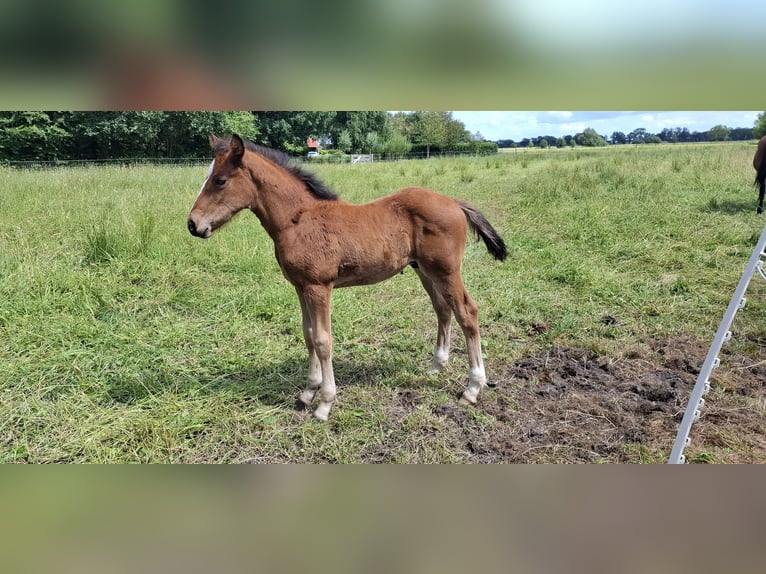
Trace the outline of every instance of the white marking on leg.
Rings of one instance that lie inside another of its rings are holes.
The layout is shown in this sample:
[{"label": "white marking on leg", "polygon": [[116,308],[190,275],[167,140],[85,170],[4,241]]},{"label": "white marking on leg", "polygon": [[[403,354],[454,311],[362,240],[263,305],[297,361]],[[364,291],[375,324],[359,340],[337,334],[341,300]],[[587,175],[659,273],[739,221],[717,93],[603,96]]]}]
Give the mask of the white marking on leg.
[{"label": "white marking on leg", "polygon": [[434,355],[432,359],[432,365],[430,370],[430,374],[434,374],[438,373],[447,365],[449,357],[449,347],[437,347]]},{"label": "white marking on leg", "polygon": [[478,396],[481,390],[486,384],[486,377],[485,370],[483,365],[480,365],[470,370],[468,386],[464,392],[460,401],[461,403],[466,404],[466,403],[475,404]]},{"label": "white marking on leg", "polygon": [[327,421],[332,406],[336,397],[336,388],[332,363],[331,356],[327,359],[320,359],[322,367],[322,383],[319,391],[320,401],[318,406],[314,413],[315,417],[323,421]]},{"label": "white marking on leg", "polygon": [[322,382],[322,375],[320,362],[315,352],[311,351],[309,358],[309,368],[308,383],[306,389],[301,393],[300,398],[301,402],[307,406],[310,406],[313,401],[314,397]]}]

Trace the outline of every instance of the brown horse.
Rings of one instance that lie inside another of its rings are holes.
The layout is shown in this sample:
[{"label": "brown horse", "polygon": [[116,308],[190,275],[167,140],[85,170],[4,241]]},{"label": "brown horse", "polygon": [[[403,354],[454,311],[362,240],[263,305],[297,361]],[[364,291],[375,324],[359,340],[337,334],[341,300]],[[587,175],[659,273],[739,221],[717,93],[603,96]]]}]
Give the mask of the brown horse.
[{"label": "brown horse", "polygon": [[256,215],[274,243],[277,260],[284,276],[294,285],[300,302],[304,338],[309,354],[308,385],[300,396],[299,406],[310,406],[318,389],[320,396],[314,415],[321,420],[327,419],[336,394],[332,362],[332,340],[330,320],[332,288],[371,284],[390,278],[411,264],[430,298],[438,319],[437,343],[430,372],[437,372],[445,366],[449,355],[452,313],[465,335],[470,369],[468,385],[461,398],[461,403],[475,403],[486,378],[481,351],[477,307],[463,286],[461,264],[469,226],[484,242],[489,252],[500,261],[508,255],[504,242],[487,220],[471,205],[419,187],[409,187],[383,198],[361,205],[350,204],[340,199],[313,175],[281,152],[258,146],[235,135],[225,142],[211,134],[209,143],[217,153],[188,218],[188,229],[194,236],[206,238],[246,207]]},{"label": "brown horse", "polygon": [[764,196],[766,193],[766,135],[759,140],[753,162],[753,166],[756,171],[756,175],[754,183],[759,189],[759,198],[758,202],[757,213],[760,214],[763,212],[764,202]]}]

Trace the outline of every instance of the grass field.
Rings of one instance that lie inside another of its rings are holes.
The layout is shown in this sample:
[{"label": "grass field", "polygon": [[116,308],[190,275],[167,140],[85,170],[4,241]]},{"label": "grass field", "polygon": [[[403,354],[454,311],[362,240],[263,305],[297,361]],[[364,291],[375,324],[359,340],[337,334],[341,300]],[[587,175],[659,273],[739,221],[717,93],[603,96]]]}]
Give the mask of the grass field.
[{"label": "grass field", "polygon": [[[494,262],[481,244],[470,242],[464,261],[464,282],[478,305],[490,387],[472,408],[456,404],[468,376],[464,342],[456,329],[450,366],[437,376],[426,375],[435,339],[435,317],[414,272],[408,270],[383,284],[334,292],[333,313],[338,400],[326,424],[293,409],[308,369],[295,290],[281,277],[269,238],[251,213],[243,213],[207,242],[190,237],[184,222],[208,167],[102,166],[31,171],[0,169],[0,462],[663,462],[669,454],[686,400],[713,335],[766,220],[756,215],[751,163],[754,144],[728,143],[529,151],[479,158],[433,159],[359,165],[320,165],[314,170],[348,202],[364,202],[409,185],[420,185],[473,202],[497,228],[510,248],[507,262]],[[746,309],[739,313],[701,420],[693,426],[686,458],[694,462],[765,462],[766,282],[752,281]]]}]

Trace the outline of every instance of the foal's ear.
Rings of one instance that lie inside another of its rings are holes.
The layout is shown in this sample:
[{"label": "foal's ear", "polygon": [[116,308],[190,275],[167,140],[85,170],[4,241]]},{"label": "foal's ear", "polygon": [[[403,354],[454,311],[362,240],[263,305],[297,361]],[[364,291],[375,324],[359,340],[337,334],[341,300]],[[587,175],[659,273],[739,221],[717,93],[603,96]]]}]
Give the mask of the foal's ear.
[{"label": "foal's ear", "polygon": [[241,165],[245,147],[242,138],[236,134],[232,134],[231,139],[229,146],[230,152],[230,159],[233,164],[237,165]]},{"label": "foal's ear", "polygon": [[209,142],[212,150],[217,152],[223,147],[225,147],[225,142],[216,136],[211,132],[209,134]]}]

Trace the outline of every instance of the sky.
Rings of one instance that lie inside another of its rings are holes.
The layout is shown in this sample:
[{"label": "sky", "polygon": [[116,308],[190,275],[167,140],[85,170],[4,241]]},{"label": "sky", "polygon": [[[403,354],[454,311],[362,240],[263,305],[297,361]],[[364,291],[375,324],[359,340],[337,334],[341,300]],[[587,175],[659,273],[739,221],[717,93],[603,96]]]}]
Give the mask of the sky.
[{"label": "sky", "polygon": [[[676,44],[703,37],[708,41],[720,40],[730,42],[738,37],[742,41],[749,41],[761,34],[766,5],[750,0],[729,0],[723,3],[718,0],[643,0],[639,2],[616,2],[612,0],[544,0],[519,0],[513,3],[494,0],[494,6],[503,7],[508,19],[518,23],[522,30],[529,30],[530,37],[539,39],[545,33],[546,44],[554,49],[563,47],[567,50],[622,49],[638,42],[649,45],[653,43]],[[629,37],[631,42],[624,42]]]},{"label": "sky", "polygon": [[511,139],[515,141],[548,135],[557,137],[576,134],[590,127],[600,134],[609,137],[615,130],[627,134],[638,128],[644,128],[648,133],[656,134],[667,128],[688,128],[690,132],[703,132],[718,124],[731,128],[754,127],[759,112],[755,111],[452,111],[453,118],[460,120],[472,135],[479,131],[486,140]]}]

